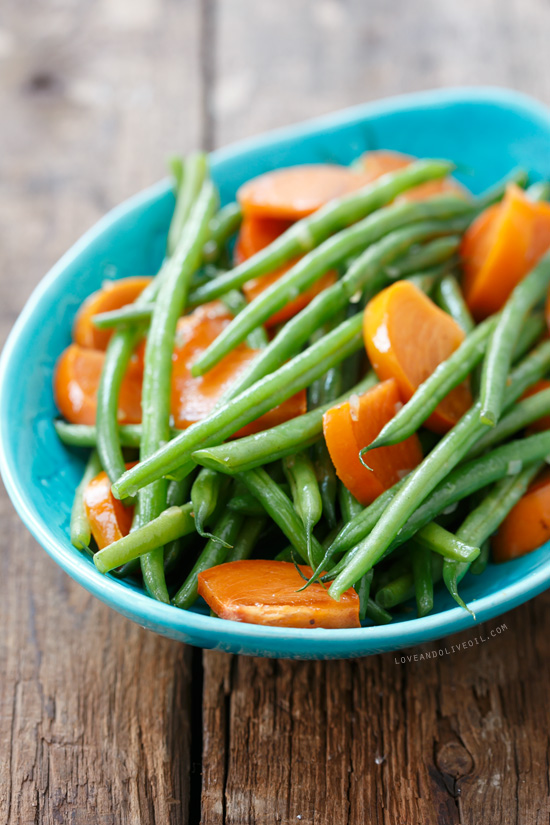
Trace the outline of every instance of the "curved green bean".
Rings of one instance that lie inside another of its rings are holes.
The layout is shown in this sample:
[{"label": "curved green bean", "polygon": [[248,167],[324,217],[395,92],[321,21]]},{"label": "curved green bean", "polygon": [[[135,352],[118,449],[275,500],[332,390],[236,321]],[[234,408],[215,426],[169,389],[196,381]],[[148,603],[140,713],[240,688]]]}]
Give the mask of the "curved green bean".
[{"label": "curved green bean", "polygon": [[480,416],[482,422],[494,427],[501,415],[506,384],[514,350],[522,327],[529,313],[535,305],[545,297],[550,283],[550,254],[546,254],[533,270],[516,286],[501,313],[487,350],[482,372],[480,396],[481,403]]},{"label": "curved green bean", "polygon": [[412,275],[446,262],[454,256],[460,245],[460,237],[451,235],[446,237],[438,238],[430,242],[411,249],[409,253],[391,265],[386,267],[385,273],[391,281],[404,278],[408,275]]},{"label": "curved green bean", "polygon": [[203,251],[203,259],[207,262],[213,262],[217,261],[225,245],[231,236],[238,230],[242,220],[242,209],[238,203],[234,202],[228,204],[220,209],[216,215],[210,220],[210,237],[205,244]]},{"label": "curved green bean", "polygon": [[450,274],[440,280],[436,288],[435,300],[438,305],[454,319],[467,335],[473,331],[475,324],[468,307],[465,301],[458,281],[454,275]]},{"label": "curved green bean", "polygon": [[413,546],[411,550],[411,557],[413,578],[418,617],[421,618],[429,614],[433,608],[433,580],[431,558],[430,550],[413,542]]},{"label": "curved green bean", "polygon": [[91,531],[84,504],[84,494],[88,485],[93,478],[101,472],[102,468],[97,451],[93,450],[89,457],[81,480],[76,489],[71,512],[70,525],[70,534],[71,544],[76,548],[80,550],[89,550],[91,538]]},{"label": "curved green bean", "polygon": [[323,513],[323,504],[316,474],[312,461],[305,452],[301,452],[286,457],[283,461],[283,468],[290,487],[295,509],[301,519],[306,532],[307,548],[307,557],[311,564],[311,544],[313,529],[320,519]]},{"label": "curved green bean", "polygon": [[227,486],[227,478],[221,474],[207,468],[202,468],[198,474],[191,488],[191,501],[193,505],[193,509],[196,529],[200,536],[211,539],[215,541],[223,541],[218,537],[204,530],[209,520],[215,513],[217,507],[221,489]]},{"label": "curved green bean", "polygon": [[207,156],[201,151],[190,155],[183,161],[181,178],[179,182],[176,177],[177,189],[177,194],[174,212],[170,225],[167,242],[167,250],[169,257],[173,254],[177,246],[196,199],[200,192],[208,173],[208,165]]}]

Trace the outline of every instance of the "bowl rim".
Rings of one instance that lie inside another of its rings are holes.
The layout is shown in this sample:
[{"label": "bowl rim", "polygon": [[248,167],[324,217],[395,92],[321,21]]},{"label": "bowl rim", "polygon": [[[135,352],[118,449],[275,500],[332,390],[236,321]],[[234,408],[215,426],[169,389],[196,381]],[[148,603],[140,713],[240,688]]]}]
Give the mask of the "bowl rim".
[{"label": "bowl rim", "polygon": [[[6,489],[22,522],[48,554],[75,580],[95,596],[142,624],[155,624],[172,633],[205,635],[227,645],[238,643],[293,643],[305,640],[359,649],[359,654],[378,645],[385,647],[389,640],[401,638],[400,648],[430,641],[469,628],[503,613],[550,587],[550,565],[538,567],[496,593],[481,597],[472,602],[476,612],[475,619],[458,606],[421,618],[379,626],[337,630],[317,628],[314,634],[308,629],[282,628],[229,621],[177,608],[154,600],[144,593],[126,587],[114,577],[101,574],[78,550],[60,546],[33,508],[30,492],[20,485],[15,460],[8,447],[11,429],[5,402],[12,360],[24,331],[41,303],[54,288],[63,271],[110,226],[121,217],[164,195],[170,187],[169,179],[164,179],[121,203],[105,215],[68,250],[40,281],[31,294],[8,336],[0,358],[0,469]],[[215,164],[227,161],[248,150],[256,150],[280,140],[301,138],[325,128],[340,127],[364,117],[409,110],[467,103],[487,104],[524,114],[550,128],[550,109],[527,95],[500,87],[484,86],[480,87],[457,87],[395,96],[345,109],[239,141],[211,153],[211,161]]]}]

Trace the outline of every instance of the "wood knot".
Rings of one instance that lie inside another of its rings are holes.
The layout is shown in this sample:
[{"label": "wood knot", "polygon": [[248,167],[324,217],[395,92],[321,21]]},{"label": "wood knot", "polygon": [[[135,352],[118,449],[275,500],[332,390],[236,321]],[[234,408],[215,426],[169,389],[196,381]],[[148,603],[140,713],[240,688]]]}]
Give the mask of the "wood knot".
[{"label": "wood knot", "polygon": [[438,748],[436,755],[436,763],[440,772],[457,779],[470,773],[474,765],[472,757],[465,747],[457,741],[448,741]]}]

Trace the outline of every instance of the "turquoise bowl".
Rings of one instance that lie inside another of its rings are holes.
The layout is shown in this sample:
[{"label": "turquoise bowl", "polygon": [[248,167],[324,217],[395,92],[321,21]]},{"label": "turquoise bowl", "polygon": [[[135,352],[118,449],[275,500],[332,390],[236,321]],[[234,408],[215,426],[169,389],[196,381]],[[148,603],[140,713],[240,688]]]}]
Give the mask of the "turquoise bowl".
[{"label": "turquoise bowl", "polygon": [[[345,630],[305,630],[268,627],[219,620],[198,609],[187,612],[151,600],[136,586],[98,573],[91,561],[72,547],[68,538],[70,510],[74,491],[83,469],[83,456],[64,447],[57,439],[52,422],[56,414],[52,393],[52,374],[57,357],[70,341],[71,325],[80,303],[106,279],[156,271],[161,261],[173,202],[169,182],[162,182],[115,208],[71,248],[36,288],[16,323],[3,352],[0,367],[0,463],[5,485],[23,522],[46,551],[71,577],[109,606],[146,628],[192,645],[243,654],[302,659],[350,658],[399,649],[435,640],[501,614],[546,589],[550,582],[550,544],[510,564],[491,565],[482,576],[465,579],[462,594],[475,612],[475,619],[459,607],[439,588],[433,614],[421,619],[404,617],[387,626]],[[517,166],[525,167],[533,177],[550,179],[550,112],[531,99],[509,91],[489,88],[444,90],[394,98],[353,108],[316,120],[257,137],[212,153],[212,171],[224,203],[233,199],[238,186],[249,177],[286,165],[327,161],[348,163],[366,149],[387,148],[422,156],[451,158],[458,166],[458,178],[477,194]]]}]

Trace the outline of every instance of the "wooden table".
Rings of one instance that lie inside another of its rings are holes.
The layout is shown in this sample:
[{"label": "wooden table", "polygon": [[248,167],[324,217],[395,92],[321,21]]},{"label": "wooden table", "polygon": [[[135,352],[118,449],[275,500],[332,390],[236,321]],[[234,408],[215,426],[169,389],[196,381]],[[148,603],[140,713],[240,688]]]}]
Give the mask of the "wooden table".
[{"label": "wooden table", "polygon": [[[0,821],[14,825],[37,823],[260,825],[277,822],[328,825],[447,823],[541,825],[550,819],[549,595],[545,595],[478,630],[409,652],[414,660],[402,662],[391,655],[333,663],[293,663],[203,653],[146,632],[101,605],[63,574],[28,535],[5,495],[1,496]],[[264,129],[389,94],[436,86],[480,82],[516,86],[550,103],[550,5],[544,0],[465,0],[461,4],[424,0],[341,0],[94,0],[3,0],[0,15],[0,332],[3,340],[32,289],[56,258],[111,206],[163,175],[166,155],[202,145],[210,148]],[[426,661],[425,652],[455,644],[464,648]]]}]

